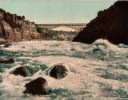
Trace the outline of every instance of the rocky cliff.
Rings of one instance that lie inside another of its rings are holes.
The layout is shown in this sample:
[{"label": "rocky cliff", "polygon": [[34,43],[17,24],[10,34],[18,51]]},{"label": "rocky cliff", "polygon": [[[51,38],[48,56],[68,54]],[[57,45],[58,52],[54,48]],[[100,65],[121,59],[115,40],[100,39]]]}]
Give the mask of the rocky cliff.
[{"label": "rocky cliff", "polygon": [[27,40],[38,39],[42,39],[46,37],[41,33],[38,32],[36,24],[33,22],[31,22],[27,20],[26,21],[24,16],[19,16],[15,14],[12,14],[3,10],[4,9],[0,9],[0,42],[4,43],[2,42],[7,41],[18,41]]},{"label": "rocky cliff", "polygon": [[115,44],[124,43],[124,44],[128,44],[128,1],[118,1],[116,2],[109,8],[102,11],[99,11],[97,17],[91,21],[90,21],[89,25],[88,23],[85,29],[84,27],[84,30],[79,33],[74,39],[74,41],[86,43],[91,43],[95,41],[97,39],[102,38],[107,39],[111,42]]}]

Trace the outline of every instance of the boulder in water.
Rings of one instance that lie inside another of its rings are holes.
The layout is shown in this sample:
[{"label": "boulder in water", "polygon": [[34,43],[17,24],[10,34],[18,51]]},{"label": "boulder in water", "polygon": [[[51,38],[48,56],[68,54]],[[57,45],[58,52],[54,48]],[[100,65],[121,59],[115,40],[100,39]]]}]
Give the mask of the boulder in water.
[{"label": "boulder in water", "polygon": [[11,46],[13,44],[9,43],[6,43],[4,46],[4,48],[7,48]]},{"label": "boulder in water", "polygon": [[15,62],[13,58],[0,58],[0,63],[9,64],[10,64]]},{"label": "boulder in water", "polygon": [[25,85],[26,89],[24,92],[25,93],[31,94],[34,95],[43,95],[47,94],[51,91],[50,87],[49,87],[47,82],[46,79],[45,79],[41,77],[38,78],[30,82]]},{"label": "boulder in water", "polygon": [[65,77],[67,74],[68,70],[65,66],[61,64],[56,64],[58,65],[55,65],[52,67],[51,68],[49,71],[49,75],[54,78],[56,79],[60,79]]},{"label": "boulder in water", "polygon": [[[28,75],[27,69],[25,68],[25,66],[24,67],[19,67],[15,69],[15,70],[11,73],[15,75],[19,75],[24,77],[27,77]],[[27,66],[26,66],[27,67]]]}]

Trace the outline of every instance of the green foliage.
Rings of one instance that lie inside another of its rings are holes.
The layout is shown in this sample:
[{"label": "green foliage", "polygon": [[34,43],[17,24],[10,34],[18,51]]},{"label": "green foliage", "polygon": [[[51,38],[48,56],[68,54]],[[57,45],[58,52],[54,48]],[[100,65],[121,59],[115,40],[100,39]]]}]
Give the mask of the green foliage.
[{"label": "green foliage", "polygon": [[39,27],[37,27],[36,30],[38,33],[43,33],[42,29]]}]

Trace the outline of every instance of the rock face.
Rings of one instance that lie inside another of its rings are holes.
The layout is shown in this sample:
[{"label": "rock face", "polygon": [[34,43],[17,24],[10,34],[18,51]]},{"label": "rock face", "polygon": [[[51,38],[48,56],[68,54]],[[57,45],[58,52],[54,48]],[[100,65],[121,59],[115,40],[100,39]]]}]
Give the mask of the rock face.
[{"label": "rock face", "polygon": [[28,73],[26,69],[24,68],[26,67],[19,67],[15,69],[12,73],[12,74],[17,75],[24,76],[22,77],[27,77],[28,75]]},{"label": "rock face", "polygon": [[91,43],[95,41],[95,40],[100,38],[107,39],[111,42],[115,44],[124,43],[124,44],[128,44],[128,11],[127,13],[128,7],[128,2],[126,1],[118,1],[116,2],[109,8],[105,10],[101,11],[99,11],[97,17],[91,21],[89,22],[91,23],[87,24],[86,29],[85,27],[83,31],[82,31],[75,37],[73,41],[87,43]]},{"label": "rock face", "polygon": [[60,79],[64,78],[67,74],[68,70],[67,69],[64,65],[56,65],[54,66],[50,69],[49,74],[50,76],[56,79]]},{"label": "rock face", "polygon": [[47,82],[46,79],[45,79],[41,77],[38,78],[30,82],[25,85],[26,89],[24,92],[25,93],[31,94],[34,95],[43,95],[48,94],[51,90],[49,87]]},{"label": "rock face", "polygon": [[5,44],[7,41],[5,39],[1,38],[0,39],[0,44]]},{"label": "rock face", "polygon": [[31,22],[27,20],[26,21],[24,16],[19,16],[15,14],[12,14],[1,9],[0,10],[0,38],[2,38],[8,41],[18,41],[27,40],[38,39],[42,39],[46,37],[42,34],[44,33],[40,33],[38,32],[36,24],[33,22]]}]

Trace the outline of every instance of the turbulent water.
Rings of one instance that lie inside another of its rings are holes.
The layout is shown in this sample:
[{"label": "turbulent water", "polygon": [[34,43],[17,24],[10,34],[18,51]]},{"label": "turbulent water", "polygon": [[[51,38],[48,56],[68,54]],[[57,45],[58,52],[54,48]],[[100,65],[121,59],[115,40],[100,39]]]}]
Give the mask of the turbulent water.
[{"label": "turbulent water", "polygon": [[[123,99],[127,100],[128,96],[128,45],[121,44],[117,45],[113,45],[106,40],[98,40],[91,44],[85,44],[66,41],[31,41],[15,43],[9,48],[4,48],[1,45],[0,52],[0,57],[15,58],[15,64],[0,64],[0,100],[57,100],[109,100],[107,99],[114,100],[118,100]],[[48,81],[48,85],[52,88],[52,91],[49,95],[35,96],[22,93],[25,89],[25,84],[39,77],[44,77]],[[48,76],[48,72],[49,68],[56,64],[60,64],[59,63],[63,64],[69,68],[68,74],[65,78],[57,80],[52,78],[53,77]],[[21,65],[30,66],[28,69],[29,73],[28,77],[17,76],[10,74],[13,70]]]}]

